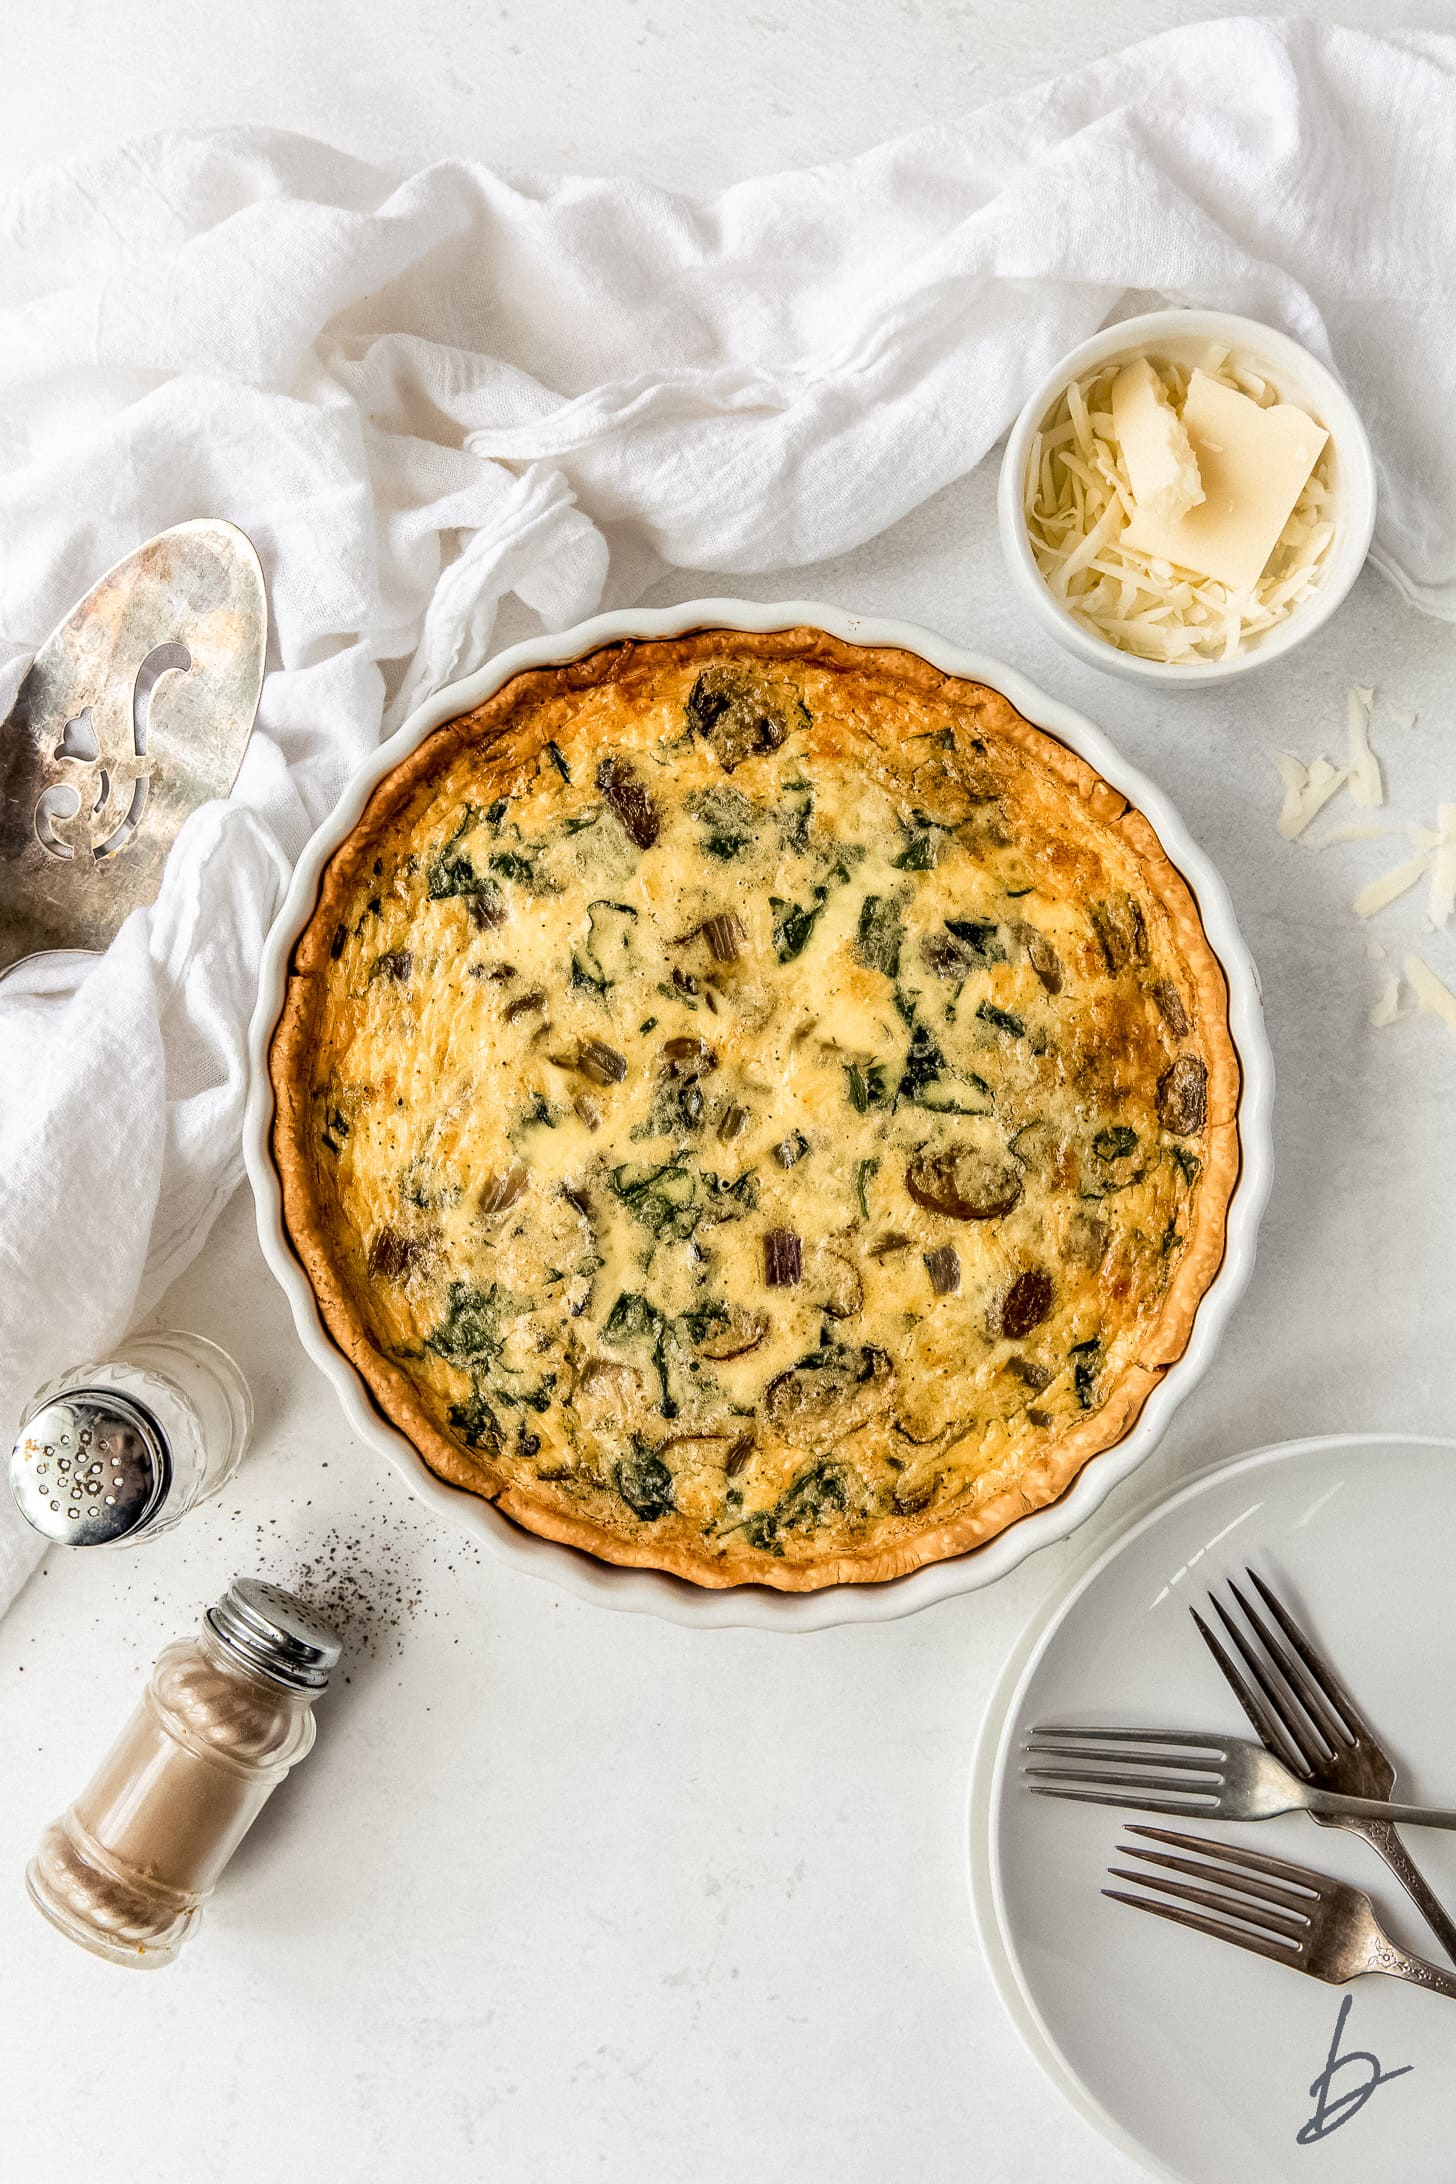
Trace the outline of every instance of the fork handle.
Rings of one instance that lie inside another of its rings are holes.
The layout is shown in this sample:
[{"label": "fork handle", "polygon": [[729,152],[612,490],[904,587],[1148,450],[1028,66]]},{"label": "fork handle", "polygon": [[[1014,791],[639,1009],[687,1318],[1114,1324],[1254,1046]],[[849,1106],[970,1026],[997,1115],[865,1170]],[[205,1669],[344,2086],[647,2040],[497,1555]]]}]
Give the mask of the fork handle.
[{"label": "fork handle", "polygon": [[1305,1808],[1317,1816],[1340,1820],[1381,1821],[1409,1826],[1414,1825],[1456,1831],[1456,1810],[1424,1807],[1395,1801],[1347,1796],[1309,1786],[1303,1792],[1301,1801]]},{"label": "fork handle", "polygon": [[1456,2000],[1456,1976],[1422,1958],[1400,1949],[1382,1935],[1372,1945],[1364,1970],[1388,1974]]},{"label": "fork handle", "polygon": [[1417,1906],[1449,1957],[1456,1963],[1456,1925],[1410,1857],[1389,1817],[1378,1819],[1345,1819],[1334,1822],[1365,1838],[1383,1859]]}]

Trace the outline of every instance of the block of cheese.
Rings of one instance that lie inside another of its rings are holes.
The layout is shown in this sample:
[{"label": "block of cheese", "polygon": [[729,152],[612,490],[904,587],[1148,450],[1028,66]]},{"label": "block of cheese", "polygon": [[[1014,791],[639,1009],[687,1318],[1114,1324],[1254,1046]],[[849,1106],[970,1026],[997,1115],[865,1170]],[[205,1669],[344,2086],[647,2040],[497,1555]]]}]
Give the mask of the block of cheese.
[{"label": "block of cheese", "polygon": [[1196,369],[1192,374],[1182,416],[1204,489],[1203,501],[1170,521],[1139,505],[1122,534],[1122,543],[1242,591],[1256,583],[1326,442],[1328,433],[1302,410],[1284,402],[1266,408]]},{"label": "block of cheese", "polygon": [[1138,358],[1119,372],[1111,387],[1110,401],[1114,427],[1137,510],[1165,523],[1174,522],[1206,497],[1186,427],[1173,408],[1159,376],[1147,358]]}]

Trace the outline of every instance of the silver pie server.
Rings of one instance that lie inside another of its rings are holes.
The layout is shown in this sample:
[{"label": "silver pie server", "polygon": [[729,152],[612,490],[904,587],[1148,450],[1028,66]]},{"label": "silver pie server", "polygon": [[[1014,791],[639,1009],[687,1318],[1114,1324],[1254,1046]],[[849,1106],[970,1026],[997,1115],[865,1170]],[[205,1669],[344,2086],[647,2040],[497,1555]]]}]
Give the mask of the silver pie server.
[{"label": "silver pie server", "polygon": [[263,680],[267,630],[267,595],[257,553],[243,532],[221,519],[201,519],[174,526],[132,552],[102,577],[38,650],[0,732],[0,977],[24,959],[45,951],[103,951],[131,911],[156,899],[168,850],[188,815],[206,801],[229,794],[254,724]]}]

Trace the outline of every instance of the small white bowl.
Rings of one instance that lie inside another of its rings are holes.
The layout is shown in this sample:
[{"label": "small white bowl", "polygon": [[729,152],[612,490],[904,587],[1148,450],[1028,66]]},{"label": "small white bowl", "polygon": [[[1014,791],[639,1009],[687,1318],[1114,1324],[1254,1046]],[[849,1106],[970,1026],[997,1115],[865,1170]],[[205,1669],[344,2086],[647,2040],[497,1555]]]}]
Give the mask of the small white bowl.
[{"label": "small white bowl", "polygon": [[[999,477],[998,517],[1004,559],[1013,582],[1040,624],[1069,651],[1093,666],[1136,680],[1187,685],[1223,681],[1286,654],[1324,625],[1350,590],[1366,559],[1374,528],[1376,495],[1374,459],[1366,431],[1350,399],[1333,375],[1300,345],[1278,330],[1233,314],[1191,307],[1151,312],[1106,328],[1065,356],[1031,393],[1010,432]],[[1194,351],[1213,341],[1240,352],[1276,386],[1281,397],[1308,411],[1328,431],[1334,450],[1335,528],[1314,595],[1231,659],[1184,664],[1143,659],[1094,635],[1059,605],[1038,568],[1027,533],[1023,507],[1024,472],[1033,435],[1069,384],[1105,363],[1176,348]]]},{"label": "small white bowl", "polygon": [[[613,1609],[652,1614],[688,1626],[800,1631],[894,1619],[991,1582],[1084,1521],[1154,1448],[1177,1407],[1206,1371],[1253,1266],[1257,1232],[1271,1184],[1273,1063],[1264,1026],[1258,978],[1223,883],[1163,792],[1133,767],[1095,726],[1005,665],[908,623],[860,616],[816,602],[760,603],[710,598],[661,609],[608,613],[562,633],[537,637],[499,654],[488,665],[435,693],[366,762],[303,851],[263,952],[250,1038],[250,1084],[244,1126],[244,1149],[264,1256],[288,1298],[302,1349],[333,1383],[352,1431],[387,1458],[423,1502],[516,1568]],[[271,1152],[274,1100],[267,1063],[294,946],[313,912],[324,867],[358,822],[376,786],[441,724],[483,703],[516,674],[569,661],[622,640],[672,638],[700,628],[763,633],[806,625],[826,630],[846,643],[911,651],[947,674],[990,685],[1029,719],[1081,756],[1141,811],[1197,898],[1204,929],[1228,980],[1230,1029],[1241,1063],[1239,1182],[1229,1209],[1224,1260],[1198,1308],[1187,1350],[1163,1375],[1128,1434],[1089,1462],[1059,1501],[1031,1513],[971,1552],[879,1584],[847,1584],[799,1594],[751,1584],[719,1591],[652,1570],[616,1566],[518,1527],[486,1500],[449,1486],[429,1471],[409,1439],[388,1420],[323,1323],[311,1286],[284,1224],[280,1177]]]}]

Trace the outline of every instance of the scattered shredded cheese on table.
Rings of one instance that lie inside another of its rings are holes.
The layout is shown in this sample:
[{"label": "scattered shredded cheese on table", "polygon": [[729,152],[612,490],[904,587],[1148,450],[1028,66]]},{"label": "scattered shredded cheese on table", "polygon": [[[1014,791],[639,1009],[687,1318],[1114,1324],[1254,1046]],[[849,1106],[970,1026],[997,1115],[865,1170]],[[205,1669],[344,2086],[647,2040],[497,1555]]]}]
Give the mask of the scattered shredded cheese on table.
[{"label": "scattered shredded cheese on table", "polygon": [[1347,697],[1347,723],[1349,751],[1350,794],[1355,804],[1368,808],[1380,806],[1384,801],[1384,789],[1379,763],[1369,744],[1369,720],[1374,697],[1373,689],[1352,685]]},{"label": "scattered shredded cheese on table", "polygon": [[[1347,787],[1353,803],[1367,807],[1384,805],[1385,789],[1379,761],[1368,736],[1375,695],[1373,688],[1352,685],[1347,694],[1348,765],[1341,769],[1322,756],[1307,764],[1289,751],[1270,752],[1284,788],[1277,830],[1286,839],[1298,839],[1315,816],[1341,787]],[[1405,828],[1415,855],[1365,884],[1354,897],[1353,912],[1363,921],[1388,907],[1429,875],[1427,921],[1432,930],[1446,930],[1456,914],[1456,801],[1439,805],[1435,829],[1412,823]],[[1400,989],[1402,974],[1422,1012],[1437,1016],[1456,1033],[1456,996],[1419,956],[1406,955],[1401,974],[1389,973],[1368,1018],[1378,1028],[1401,1020]],[[1387,836],[1393,830],[1377,823],[1353,821],[1331,827],[1313,846],[1320,847]],[[1415,711],[1384,704],[1383,712],[1403,725],[1414,725]],[[1372,939],[1365,949],[1370,961],[1384,961],[1385,949]]]},{"label": "scattered shredded cheese on table", "polygon": [[1373,1026],[1381,1028],[1396,1022],[1400,1016],[1399,999],[1399,977],[1392,972],[1388,977],[1370,1015],[1370,1021]]},{"label": "scattered shredded cheese on table", "polygon": [[1421,957],[1407,954],[1403,964],[1404,975],[1422,1011],[1435,1015],[1456,1032],[1456,995],[1430,969]]},{"label": "scattered shredded cheese on table", "polygon": [[1431,879],[1427,915],[1433,928],[1445,929],[1456,911],[1456,803],[1443,803],[1438,810],[1438,834],[1431,846]]},{"label": "scattered shredded cheese on table", "polygon": [[1279,832],[1287,839],[1297,839],[1348,778],[1347,770],[1334,767],[1327,759],[1317,758],[1308,769],[1292,754],[1276,750],[1272,755],[1285,787],[1285,798],[1278,822]]},{"label": "scattered shredded cheese on table", "polygon": [[[1036,562],[1055,599],[1082,625],[1104,641],[1141,657],[1166,662],[1214,661],[1231,657],[1314,594],[1335,527],[1330,445],[1319,457],[1264,569],[1251,589],[1238,591],[1124,544],[1121,535],[1134,514],[1133,494],[1112,418],[1111,389],[1126,359],[1116,359],[1070,385],[1032,439],[1023,486],[1025,522]],[[1214,345],[1195,368],[1268,409],[1279,401],[1277,389]],[[1156,357],[1149,360],[1175,410],[1181,413],[1194,367]]]},{"label": "scattered shredded cheese on table", "polygon": [[1346,822],[1330,828],[1311,845],[1320,849],[1354,842],[1388,838],[1392,830],[1377,823],[1365,822]]},{"label": "scattered shredded cheese on table", "polygon": [[1416,885],[1426,875],[1427,857],[1418,855],[1404,864],[1371,881],[1355,897],[1353,907],[1356,915],[1363,919],[1370,917]]}]

